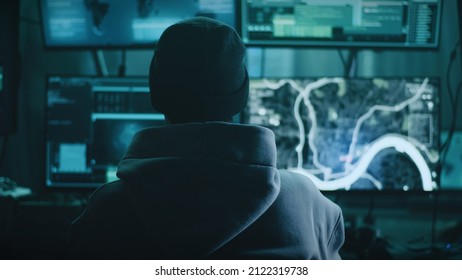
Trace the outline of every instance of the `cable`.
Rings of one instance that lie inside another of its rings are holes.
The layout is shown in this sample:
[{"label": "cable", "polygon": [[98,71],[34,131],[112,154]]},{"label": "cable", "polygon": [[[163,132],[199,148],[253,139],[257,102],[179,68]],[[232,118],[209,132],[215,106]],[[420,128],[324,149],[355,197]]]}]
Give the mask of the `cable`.
[{"label": "cable", "polygon": [[266,48],[261,48],[261,53],[260,74],[261,78],[265,78],[265,74],[266,60]]},{"label": "cable", "polygon": [[441,171],[446,163],[446,159],[452,139],[456,126],[456,122],[457,118],[459,101],[460,96],[460,92],[462,88],[462,82],[459,82],[454,97],[451,87],[451,83],[450,76],[452,69],[453,64],[457,56],[457,50],[461,44],[461,40],[457,41],[450,54],[450,58],[447,69],[446,76],[446,83],[448,95],[450,103],[451,113],[451,122],[447,136],[443,143],[440,147],[440,151],[439,170]]},{"label": "cable", "polygon": [[438,210],[438,204],[439,192],[436,192],[432,194],[433,200],[433,210],[432,214],[431,233],[431,251],[433,254],[436,250],[436,226]]},{"label": "cable", "polygon": [[441,154],[440,165],[444,166],[446,159],[452,140],[453,135],[456,127],[456,123],[458,110],[459,101],[461,94],[462,86],[462,82],[460,82],[456,90],[456,95],[454,100],[455,104],[455,105],[452,112],[452,119],[449,131],[444,143],[445,147]]},{"label": "cable", "polygon": [[118,72],[118,76],[120,77],[124,77],[126,73],[126,51],[127,50],[123,49],[122,50],[121,64],[119,65]]},{"label": "cable", "polygon": [[338,54],[340,58],[341,62],[343,66],[344,71],[344,75],[347,75],[345,74],[346,72],[346,62],[341,49],[337,49]]},{"label": "cable", "polygon": [[[454,126],[455,129],[455,124],[457,112],[456,110],[457,108],[457,103],[455,103],[455,99],[451,88],[450,74],[452,69],[453,64],[457,55],[457,50],[460,44],[460,40],[456,42],[456,43],[450,54],[450,59],[446,73],[446,83],[448,95],[449,98],[452,115],[450,130],[447,137],[444,142],[441,146],[440,148],[440,152],[444,152],[447,148],[448,144],[451,140],[453,132],[451,130]],[[445,162],[441,162],[441,167],[443,163]]]},{"label": "cable", "polygon": [[93,57],[95,62],[95,66],[99,76],[103,76],[105,77],[109,75],[107,66],[104,55],[103,51],[98,49],[93,51]]},{"label": "cable", "polygon": [[350,51],[349,63],[348,68],[348,73],[347,73],[349,78],[355,77],[356,76],[357,62],[357,51],[358,50],[354,49]]},{"label": "cable", "polygon": [[337,51],[342,63],[344,70],[344,78],[351,78],[355,76],[356,72],[357,50],[355,49],[350,50],[348,54],[348,58],[346,60],[342,52],[339,48]]}]

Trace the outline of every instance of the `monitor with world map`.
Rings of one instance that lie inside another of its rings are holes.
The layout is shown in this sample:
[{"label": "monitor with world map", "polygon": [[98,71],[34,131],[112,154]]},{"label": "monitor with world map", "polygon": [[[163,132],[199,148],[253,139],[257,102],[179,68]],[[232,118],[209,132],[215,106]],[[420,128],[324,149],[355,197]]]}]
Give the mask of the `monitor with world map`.
[{"label": "monitor with world map", "polygon": [[432,191],[438,189],[439,179],[439,80],[435,78],[353,78],[325,77],[321,78],[260,78],[251,80],[249,102],[242,116],[244,123],[262,125],[272,130],[275,134],[278,151],[278,167],[296,172],[308,177],[322,190],[367,190]]},{"label": "monitor with world map", "polygon": [[178,21],[196,16],[203,16],[213,18],[224,22],[234,27],[236,23],[235,14],[235,1],[231,0],[129,0],[122,1],[107,0],[40,0],[40,7],[45,46],[53,48],[110,48],[153,47],[164,30],[172,24]]}]

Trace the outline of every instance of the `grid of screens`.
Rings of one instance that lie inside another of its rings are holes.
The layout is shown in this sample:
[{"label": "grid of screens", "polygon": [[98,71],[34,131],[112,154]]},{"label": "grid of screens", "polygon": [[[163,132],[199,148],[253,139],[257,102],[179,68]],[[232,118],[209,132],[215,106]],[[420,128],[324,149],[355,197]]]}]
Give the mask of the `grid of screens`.
[{"label": "grid of screens", "polygon": [[222,21],[232,26],[236,24],[234,0],[40,0],[45,44],[48,47],[143,47],[152,46],[158,39],[166,27],[178,21],[195,16],[206,16]]},{"label": "grid of screens", "polygon": [[151,106],[148,82],[147,78],[109,78],[73,77],[49,77],[47,84],[47,118],[46,125],[47,129],[46,150],[46,185],[50,187],[96,187],[102,184],[116,179],[115,175],[118,163],[135,133],[146,127],[163,125],[165,121],[162,114],[154,112]]},{"label": "grid of screens", "polygon": [[329,78],[305,78],[301,79],[251,79],[249,102],[243,116],[244,122],[265,126],[274,131],[278,150],[278,167],[298,172],[312,179],[321,190],[417,190],[432,191],[438,187],[439,135],[439,83],[438,79],[422,78],[392,79],[388,78],[359,79]]},{"label": "grid of screens", "polygon": [[442,0],[389,0],[385,1],[371,0],[350,0],[346,1],[332,0],[242,0],[241,13],[242,38],[245,43],[252,45],[317,46],[348,47],[414,47],[433,48],[438,46],[440,19]]}]

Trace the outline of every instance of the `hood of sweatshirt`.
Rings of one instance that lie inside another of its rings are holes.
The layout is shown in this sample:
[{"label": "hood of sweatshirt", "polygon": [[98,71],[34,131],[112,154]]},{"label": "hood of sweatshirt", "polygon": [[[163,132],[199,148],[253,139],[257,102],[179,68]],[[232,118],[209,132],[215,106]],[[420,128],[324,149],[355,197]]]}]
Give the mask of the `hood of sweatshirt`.
[{"label": "hood of sweatshirt", "polygon": [[277,197],[280,187],[280,180],[276,165],[276,149],[274,135],[271,130],[262,127],[218,122],[196,123],[150,128],[137,132],[120,163],[117,175],[127,186],[131,203],[153,237],[168,255],[174,258],[205,258],[228,242],[258,219],[271,205]]}]

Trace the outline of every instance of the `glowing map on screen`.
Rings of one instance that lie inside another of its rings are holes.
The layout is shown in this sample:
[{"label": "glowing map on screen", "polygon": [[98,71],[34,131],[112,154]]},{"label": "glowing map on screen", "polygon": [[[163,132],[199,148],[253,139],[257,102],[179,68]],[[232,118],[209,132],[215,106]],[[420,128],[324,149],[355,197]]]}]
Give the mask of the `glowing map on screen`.
[{"label": "glowing map on screen", "polygon": [[300,173],[312,179],[321,190],[345,190],[360,189],[383,190],[420,190],[431,191],[437,187],[437,179],[439,117],[438,107],[439,101],[437,80],[427,78],[391,79],[387,78],[361,79],[327,78],[315,79],[255,79],[251,80],[249,103],[244,115],[245,122],[265,126],[275,131],[278,153],[278,167]]}]

